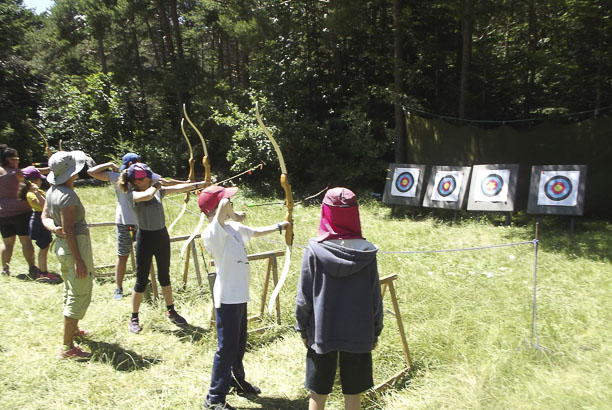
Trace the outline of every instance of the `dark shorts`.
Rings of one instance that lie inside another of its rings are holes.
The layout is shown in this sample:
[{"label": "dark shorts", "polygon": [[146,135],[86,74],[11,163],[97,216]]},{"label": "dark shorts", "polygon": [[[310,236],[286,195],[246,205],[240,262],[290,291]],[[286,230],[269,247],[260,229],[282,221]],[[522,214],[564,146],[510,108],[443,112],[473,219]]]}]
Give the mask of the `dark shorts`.
[{"label": "dark shorts", "polygon": [[371,353],[354,353],[333,351],[325,354],[318,354],[313,350],[309,348],[307,353],[306,362],[306,372],[305,387],[309,390],[318,394],[326,395],[332,392],[338,362],[340,366],[340,377],[343,394],[358,394],[367,390],[373,386],[372,365],[372,357]]},{"label": "dark shorts", "polygon": [[4,217],[0,217],[0,232],[3,238],[7,238],[12,237],[16,235],[21,236],[27,236],[29,233],[29,225],[30,217],[33,211],[28,211],[21,214],[12,216]]},{"label": "dark shorts", "polygon": [[44,227],[42,223],[41,216],[42,212],[38,211],[39,212],[33,212],[30,221],[30,231],[29,235],[31,239],[35,241],[36,245],[41,249],[47,248],[51,243],[53,238],[51,232]]}]

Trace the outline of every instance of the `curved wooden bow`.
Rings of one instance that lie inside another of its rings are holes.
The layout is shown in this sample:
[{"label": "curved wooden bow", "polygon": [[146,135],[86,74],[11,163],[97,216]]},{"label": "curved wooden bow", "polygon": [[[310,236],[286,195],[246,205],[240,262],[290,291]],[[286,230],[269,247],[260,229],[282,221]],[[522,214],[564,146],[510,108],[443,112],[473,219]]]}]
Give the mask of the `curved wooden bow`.
[{"label": "curved wooden bow", "polygon": [[[185,103],[183,106],[184,119],[186,119],[190,126],[195,130],[199,137],[201,141],[203,148],[203,153],[202,164],[205,170],[205,178],[206,186],[211,185],[211,169],[206,144],[202,134],[200,131],[190,119],[187,113]],[[181,251],[181,258],[184,258],[185,252],[189,252],[189,246],[194,239],[201,230],[206,216],[204,213],[201,213],[199,221],[195,229],[189,237],[187,241],[183,245]],[[181,121],[181,128],[184,135],[187,139],[183,125],[183,121]]]},{"label": "curved wooden bow", "polygon": [[38,133],[43,140],[45,145],[45,151],[48,159],[52,156],[52,152],[49,146],[47,138],[32,124],[30,120],[26,118],[26,120],[28,124],[32,128]]},{"label": "curved wooden bow", "polygon": [[[181,121],[181,129],[188,146],[190,155],[188,160],[189,164],[189,170],[188,181],[191,182],[195,181],[195,168],[194,170],[195,163],[192,146],[184,130],[184,125],[183,127],[184,118]],[[184,215],[189,199],[190,194],[188,191],[185,195],[184,203],[180,212],[175,220],[171,224],[168,229],[169,236],[174,227],[182,217]]]},{"label": "curved wooden bow", "polygon": [[256,101],[256,117],[260,126],[272,144],[279,160],[281,170],[280,183],[285,193],[285,203],[287,210],[284,220],[290,223],[287,227],[285,234],[286,249],[285,256],[285,260],[281,276],[278,283],[272,293],[268,307],[268,313],[272,314],[277,302],[278,296],[283,285],[288,275],[290,264],[291,252],[293,240],[293,209],[294,203],[285,162],[279,146],[263,122],[259,112],[258,103]]}]

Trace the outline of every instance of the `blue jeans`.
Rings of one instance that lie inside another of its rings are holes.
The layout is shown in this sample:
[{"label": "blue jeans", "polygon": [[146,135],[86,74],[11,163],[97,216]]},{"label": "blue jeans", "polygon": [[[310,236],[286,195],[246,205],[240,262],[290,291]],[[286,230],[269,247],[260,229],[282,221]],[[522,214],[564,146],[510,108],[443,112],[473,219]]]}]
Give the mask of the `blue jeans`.
[{"label": "blue jeans", "polygon": [[247,331],[247,303],[239,304],[222,304],[220,308],[215,309],[218,347],[214,357],[211,379],[211,383],[208,395],[208,400],[212,403],[224,403],[226,396],[229,392],[232,375],[239,382],[245,381],[245,373],[243,365],[243,359],[246,347]]}]

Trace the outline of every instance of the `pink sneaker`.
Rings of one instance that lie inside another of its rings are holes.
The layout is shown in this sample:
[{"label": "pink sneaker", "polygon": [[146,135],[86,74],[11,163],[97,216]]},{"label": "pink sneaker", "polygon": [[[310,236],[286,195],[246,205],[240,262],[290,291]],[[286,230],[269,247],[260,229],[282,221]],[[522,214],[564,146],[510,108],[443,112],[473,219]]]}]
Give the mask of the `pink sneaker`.
[{"label": "pink sneaker", "polygon": [[41,272],[39,270],[36,274],[35,280],[38,282],[47,283],[52,283],[52,280]]},{"label": "pink sneaker", "polygon": [[59,275],[45,271],[41,273],[46,276],[52,283],[62,283],[63,281]]},{"label": "pink sneaker", "polygon": [[62,347],[59,351],[57,357],[58,359],[63,360],[67,359],[86,360],[88,359],[93,355],[90,353],[82,350],[78,347],[73,345],[70,349],[66,350]]}]

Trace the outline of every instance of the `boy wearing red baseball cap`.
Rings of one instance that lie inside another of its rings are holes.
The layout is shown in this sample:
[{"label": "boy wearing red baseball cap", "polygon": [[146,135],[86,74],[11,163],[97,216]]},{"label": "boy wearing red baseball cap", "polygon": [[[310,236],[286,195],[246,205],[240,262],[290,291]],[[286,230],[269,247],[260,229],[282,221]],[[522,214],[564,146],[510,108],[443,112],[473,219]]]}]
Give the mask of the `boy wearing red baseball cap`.
[{"label": "boy wearing red baseball cap", "polygon": [[201,211],[205,213],[210,223],[201,234],[206,247],[213,258],[217,269],[217,274],[213,290],[213,299],[215,307],[218,348],[214,357],[210,389],[202,407],[206,409],[234,409],[225,400],[231,386],[240,394],[258,394],[262,391],[245,380],[245,373],[242,361],[245,352],[247,333],[247,304],[249,300],[250,270],[245,245],[250,239],[286,229],[289,223],[285,221],[268,226],[253,228],[242,224],[246,217],[245,212],[235,212],[230,198],[239,190],[235,187],[227,188],[219,186],[209,186],[199,195],[198,202]]}]

